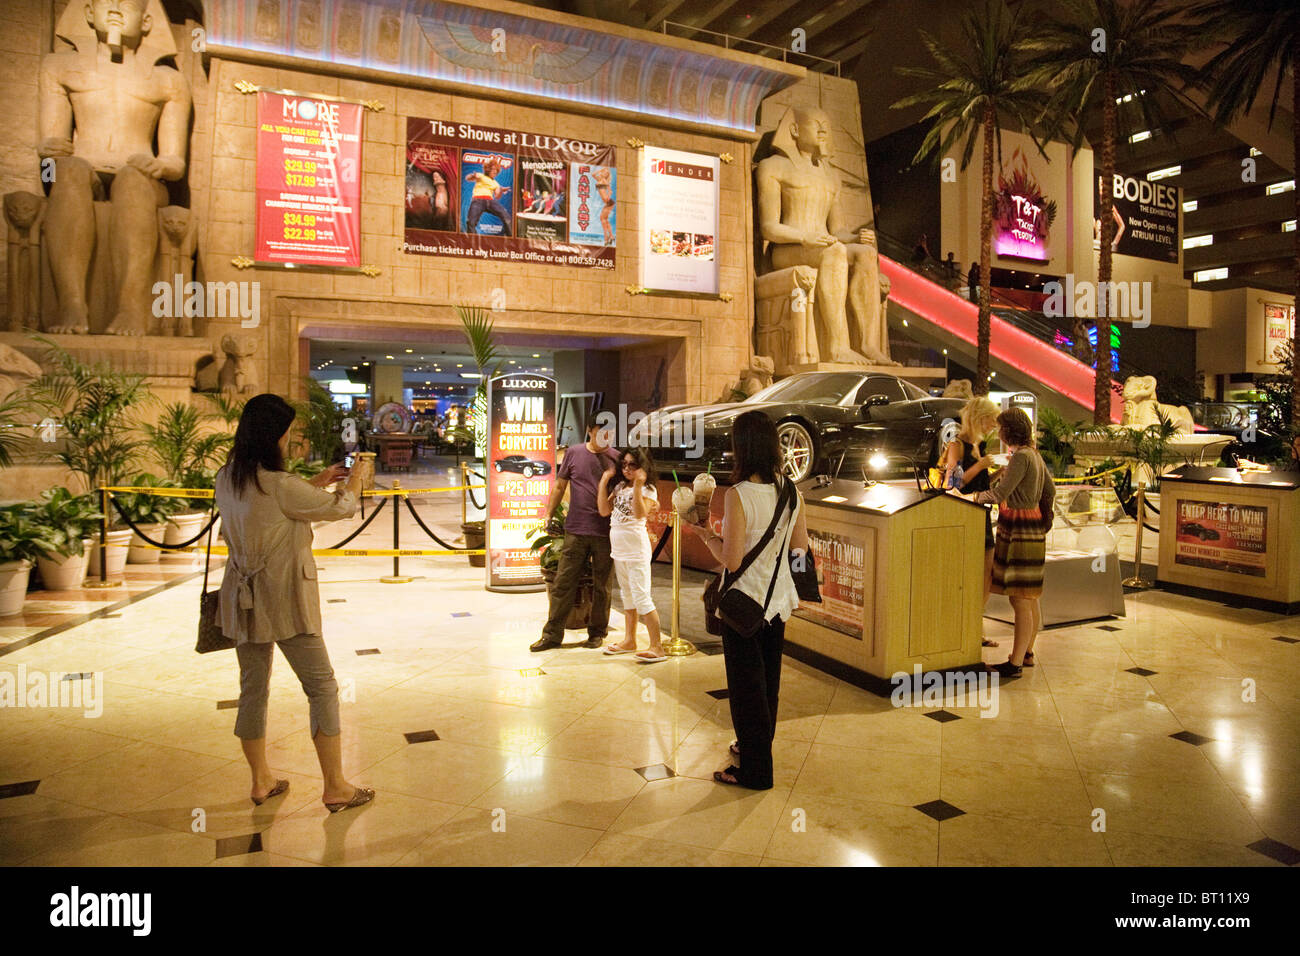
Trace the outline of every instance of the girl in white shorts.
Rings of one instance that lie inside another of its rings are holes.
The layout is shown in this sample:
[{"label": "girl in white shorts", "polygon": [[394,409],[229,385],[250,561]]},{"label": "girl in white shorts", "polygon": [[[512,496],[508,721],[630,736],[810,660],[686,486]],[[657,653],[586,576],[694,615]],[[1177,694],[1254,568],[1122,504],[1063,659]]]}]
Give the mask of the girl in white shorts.
[{"label": "girl in white shorts", "polygon": [[625,614],[625,634],[623,642],[607,644],[603,651],[608,654],[634,653],[637,649],[637,619],[644,621],[650,638],[650,649],[635,654],[635,659],[643,663],[661,662],[667,659],[662,647],[659,617],[651,596],[651,543],[646,527],[646,516],[658,508],[653,461],[644,448],[625,450],[620,458],[617,478],[614,471],[605,471],[598,488],[598,508],[601,515],[610,517],[610,543]]}]

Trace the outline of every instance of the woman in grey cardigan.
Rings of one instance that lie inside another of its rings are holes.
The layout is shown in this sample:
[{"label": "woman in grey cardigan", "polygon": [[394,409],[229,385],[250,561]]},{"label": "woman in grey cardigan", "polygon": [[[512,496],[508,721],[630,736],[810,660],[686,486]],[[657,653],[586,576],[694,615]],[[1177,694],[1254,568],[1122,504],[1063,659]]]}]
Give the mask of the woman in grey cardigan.
[{"label": "woman in grey cardigan", "polygon": [[[342,772],[338,688],[323,640],[316,567],[312,554],[312,521],[338,520],[355,514],[364,478],[359,467],[349,475],[341,465],[333,465],[309,482],[285,471],[283,464],[295,411],[285,400],[271,393],[252,397],[244,407],[227,464],[217,473],[214,492],[230,554],[220,590],[220,622],[223,633],[235,641],[240,670],[240,695],[235,729],[252,773],[251,799],[256,806],[287,791],[289,783],[273,777],[265,756],[266,716],[273,649],[277,644],[299,678],[310,703],[310,728],[324,779],[323,801],[330,812],[361,806],[374,798],[374,790],[352,786]],[[346,476],[346,485],[331,494],[324,487]]]}]

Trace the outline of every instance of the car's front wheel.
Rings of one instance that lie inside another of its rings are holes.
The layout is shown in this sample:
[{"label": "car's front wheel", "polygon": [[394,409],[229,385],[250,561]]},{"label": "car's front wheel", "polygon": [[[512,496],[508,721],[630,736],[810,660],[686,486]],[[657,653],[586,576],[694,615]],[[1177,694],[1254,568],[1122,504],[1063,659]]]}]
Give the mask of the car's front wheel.
[{"label": "car's front wheel", "polygon": [[522,473],[525,478],[530,478],[533,476],[534,472],[532,468],[526,465],[523,469]]},{"label": "car's front wheel", "polygon": [[815,442],[808,430],[800,422],[790,421],[778,425],[778,441],[781,458],[781,467],[784,474],[795,482],[803,481],[811,474],[815,463],[816,451]]}]

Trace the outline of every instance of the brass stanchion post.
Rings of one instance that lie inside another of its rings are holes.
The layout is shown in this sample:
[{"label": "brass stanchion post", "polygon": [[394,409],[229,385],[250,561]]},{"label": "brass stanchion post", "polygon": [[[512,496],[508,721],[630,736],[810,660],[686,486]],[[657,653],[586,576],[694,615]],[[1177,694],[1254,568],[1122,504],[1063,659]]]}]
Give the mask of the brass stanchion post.
[{"label": "brass stanchion post", "polygon": [[1137,522],[1135,552],[1134,561],[1135,565],[1133,576],[1122,581],[1123,586],[1133,589],[1147,589],[1153,586],[1153,582],[1144,578],[1142,572],[1144,516],[1144,489],[1139,469],[1136,493],[1137,499],[1136,518]]},{"label": "brass stanchion post", "polygon": [[[391,499],[393,506],[393,549],[397,551],[400,547],[399,516],[399,508],[398,503],[400,495],[394,494]],[[400,558],[396,553],[393,557],[393,575],[380,578],[382,583],[408,583],[412,581],[413,577],[400,575]],[[392,491],[396,492],[400,491],[400,482],[394,479]]]},{"label": "brass stanchion post", "polygon": [[122,582],[108,580],[107,569],[107,533],[109,509],[109,492],[102,487],[100,491],[101,501],[101,512],[99,541],[100,545],[100,577],[98,581],[86,580],[84,587],[89,588],[99,589],[119,586]]},{"label": "brass stanchion post", "polygon": [[468,476],[466,463],[462,462],[459,465],[461,474],[462,504],[462,527],[467,521]]},{"label": "brass stanchion post", "polygon": [[675,508],[670,508],[668,512],[669,516],[668,532],[671,536],[672,588],[671,632],[672,637],[664,652],[671,657],[681,657],[693,654],[696,650],[695,646],[680,636],[680,615],[681,519]]}]

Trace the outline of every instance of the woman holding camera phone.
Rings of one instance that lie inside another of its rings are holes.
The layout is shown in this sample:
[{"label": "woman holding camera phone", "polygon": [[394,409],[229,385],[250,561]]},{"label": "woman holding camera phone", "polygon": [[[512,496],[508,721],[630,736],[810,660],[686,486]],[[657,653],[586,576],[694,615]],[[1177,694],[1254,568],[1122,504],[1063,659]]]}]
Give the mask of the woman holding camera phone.
[{"label": "woman holding camera phone", "polygon": [[[802,496],[795,490],[792,514],[780,520],[771,539],[733,586],[763,605],[764,622],[755,634],[745,637],[724,625],[723,644],[731,713],[737,740],[730,748],[741,764],[713,774],[716,782],[761,790],[773,788],[772,742],[776,728],[785,623],[800,603],[786,549],[807,553],[808,540]],[[747,553],[763,539],[781,497],[780,491],[786,480],[780,473],[780,450],[775,425],[765,413],[757,410],[740,414],[733,426],[734,483],[725,493],[722,536],[707,526],[689,525],[729,573],[739,569]]]},{"label": "woman holding camera phone", "polygon": [[[374,798],[374,790],[353,786],[342,771],[338,687],[323,639],[316,566],[312,553],[312,522],[345,519],[355,514],[365,479],[362,467],[349,471],[335,463],[309,482],[284,470],[294,409],[283,399],[270,393],[253,397],[244,406],[228,461],[215,478],[215,497],[230,554],[220,588],[219,617],[222,633],[235,641],[240,670],[240,694],[235,728],[252,775],[251,799],[256,806],[287,791],[289,782],[275,779],[266,760],[266,717],[273,649],[277,644],[300,680],[310,703],[310,730],[324,779],[323,802],[331,813],[363,805]],[[346,484],[331,493],[324,488],[342,479]]]}]

